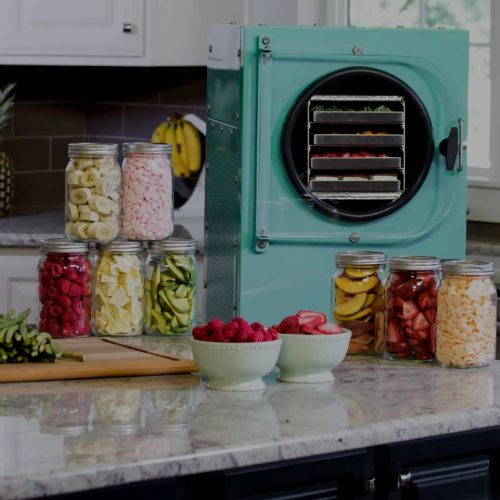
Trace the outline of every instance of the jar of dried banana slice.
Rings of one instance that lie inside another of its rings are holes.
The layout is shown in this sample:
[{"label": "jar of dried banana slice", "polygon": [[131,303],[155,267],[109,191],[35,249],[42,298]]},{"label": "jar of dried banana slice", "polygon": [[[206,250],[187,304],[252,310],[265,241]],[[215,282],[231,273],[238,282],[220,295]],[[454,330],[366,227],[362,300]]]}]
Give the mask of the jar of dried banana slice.
[{"label": "jar of dried banana slice", "polygon": [[121,175],[121,169],[117,160],[118,148],[117,144],[77,143],[71,143],[68,148],[69,160],[66,168],[65,183],[66,194],[65,213],[66,217],[65,232],[68,239],[75,241],[108,242],[118,238],[120,225]]}]

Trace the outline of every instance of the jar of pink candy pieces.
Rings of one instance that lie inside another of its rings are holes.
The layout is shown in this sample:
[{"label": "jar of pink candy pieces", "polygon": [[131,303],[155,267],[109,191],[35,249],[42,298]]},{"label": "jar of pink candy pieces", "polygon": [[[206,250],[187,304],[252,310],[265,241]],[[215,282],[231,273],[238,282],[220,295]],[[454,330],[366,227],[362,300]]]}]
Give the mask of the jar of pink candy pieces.
[{"label": "jar of pink candy pieces", "polygon": [[159,240],[169,237],[173,231],[173,180],[170,160],[171,152],[171,145],[136,142],[123,144],[123,150],[124,158],[122,167],[123,171],[122,180],[122,237],[131,240]]}]

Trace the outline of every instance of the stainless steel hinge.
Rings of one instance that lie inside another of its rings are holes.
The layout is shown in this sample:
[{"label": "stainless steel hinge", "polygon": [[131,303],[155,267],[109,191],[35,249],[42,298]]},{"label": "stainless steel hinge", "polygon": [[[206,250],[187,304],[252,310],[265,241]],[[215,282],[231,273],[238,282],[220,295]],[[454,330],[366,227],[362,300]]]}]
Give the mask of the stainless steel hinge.
[{"label": "stainless steel hinge", "polygon": [[262,35],[259,40],[259,49],[263,54],[264,57],[266,61],[269,61],[272,57],[271,44],[271,40],[270,36],[266,35]]}]

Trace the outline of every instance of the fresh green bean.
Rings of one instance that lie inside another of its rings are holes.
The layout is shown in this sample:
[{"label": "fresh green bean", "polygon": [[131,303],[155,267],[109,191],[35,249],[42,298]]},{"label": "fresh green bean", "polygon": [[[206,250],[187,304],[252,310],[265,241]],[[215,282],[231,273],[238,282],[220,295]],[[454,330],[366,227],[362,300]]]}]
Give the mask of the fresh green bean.
[{"label": "fresh green bean", "polygon": [[0,363],[18,363],[30,361],[45,362],[55,362],[56,359],[65,358],[80,361],[84,361],[84,357],[79,354],[61,352],[49,333],[45,332],[39,332],[35,329],[30,329],[26,322],[30,312],[29,308],[16,316],[14,310],[9,310],[4,315],[0,314]]}]

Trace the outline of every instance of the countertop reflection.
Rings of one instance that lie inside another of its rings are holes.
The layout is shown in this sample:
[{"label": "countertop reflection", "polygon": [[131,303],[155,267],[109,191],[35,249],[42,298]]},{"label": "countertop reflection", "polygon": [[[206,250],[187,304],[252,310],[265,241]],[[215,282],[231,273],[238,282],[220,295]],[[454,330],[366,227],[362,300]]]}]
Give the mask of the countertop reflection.
[{"label": "countertop reflection", "polygon": [[[197,375],[182,375],[51,382],[0,384],[0,478],[3,498],[27,498],[90,489],[122,483],[210,471],[364,447],[486,427],[500,424],[500,361],[485,369],[455,370],[414,363],[394,363],[368,358],[350,358],[334,371],[336,382],[325,384],[280,384],[272,372],[266,379],[266,390],[254,392],[226,392],[208,391],[203,379]],[[188,341],[140,338],[133,342],[158,348],[161,343],[165,351],[180,356],[190,356]]]}]

